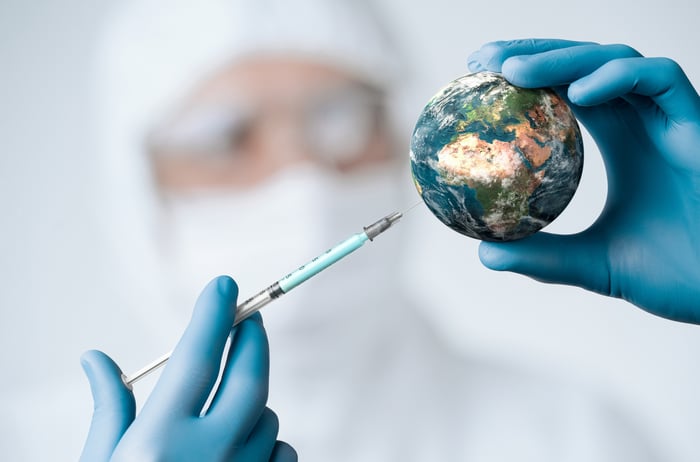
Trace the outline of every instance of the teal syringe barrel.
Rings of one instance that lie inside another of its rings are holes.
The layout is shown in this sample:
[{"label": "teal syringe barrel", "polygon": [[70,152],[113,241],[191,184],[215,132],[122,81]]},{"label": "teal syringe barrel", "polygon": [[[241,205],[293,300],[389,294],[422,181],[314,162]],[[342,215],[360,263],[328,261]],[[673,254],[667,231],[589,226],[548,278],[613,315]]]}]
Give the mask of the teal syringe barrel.
[{"label": "teal syringe barrel", "polygon": [[337,245],[329,249],[325,252],[278,281],[279,286],[282,291],[286,293],[338,261],[359,248],[369,239],[365,232],[353,235]]},{"label": "teal syringe barrel", "polygon": [[359,248],[367,241],[373,239],[372,233],[366,227],[364,232],[353,235],[282,278],[238,305],[234,325],[241,322],[275,299],[285,294]]},{"label": "teal syringe barrel", "polygon": [[[299,268],[243,302],[237,306],[234,326],[250,316],[275,299],[286,293],[356,250],[369,240],[371,241],[398,221],[402,216],[400,212],[395,212],[364,228],[364,232],[355,234],[325,252]],[[161,367],[167,362],[172,352],[172,350],[128,377],[123,377],[124,384],[130,387],[137,381]]]}]

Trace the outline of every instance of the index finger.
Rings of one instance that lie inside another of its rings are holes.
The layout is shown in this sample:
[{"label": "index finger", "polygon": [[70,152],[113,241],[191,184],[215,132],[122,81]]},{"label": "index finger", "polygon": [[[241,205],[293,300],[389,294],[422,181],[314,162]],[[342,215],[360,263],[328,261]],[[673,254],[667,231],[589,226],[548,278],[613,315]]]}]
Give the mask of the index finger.
[{"label": "index finger", "polygon": [[180,340],[155,388],[144,407],[144,413],[150,408],[164,409],[177,414],[198,416],[204,405],[218,376],[224,348],[234,321],[238,288],[235,282],[229,276],[221,276],[211,281],[202,292],[196,303],[190,323]]},{"label": "index finger", "polygon": [[640,53],[630,46],[617,44],[609,45],[583,45],[548,51],[532,55],[524,55],[512,56],[505,61],[502,66],[503,76],[514,85],[527,88],[553,87],[570,84],[575,81],[590,74],[608,62],[620,59],[641,57]]},{"label": "index finger", "polygon": [[531,55],[559,49],[561,49],[584,45],[594,45],[598,43],[594,42],[576,41],[556,39],[540,39],[531,38],[525,39],[489,42],[485,44],[477,51],[471,54],[468,59],[469,69],[473,72],[482,71],[501,72],[503,62],[507,59],[513,56],[526,55]]},{"label": "index finger", "polygon": [[[629,58],[608,62],[589,75],[582,78],[571,85],[568,96],[577,104],[590,106],[600,104],[615,98],[634,94],[648,97],[673,120],[681,122],[700,118],[700,98],[684,71],[675,61],[667,58]],[[651,118],[658,116],[657,111],[651,111]],[[650,117],[642,112],[641,117]]]}]

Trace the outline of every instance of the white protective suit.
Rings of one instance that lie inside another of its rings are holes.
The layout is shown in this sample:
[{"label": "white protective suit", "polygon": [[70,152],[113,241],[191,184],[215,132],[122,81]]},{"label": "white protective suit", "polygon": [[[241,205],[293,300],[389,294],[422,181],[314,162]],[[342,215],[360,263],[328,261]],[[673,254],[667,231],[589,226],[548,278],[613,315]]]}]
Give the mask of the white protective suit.
[{"label": "white protective suit", "polygon": [[[139,0],[119,10],[100,49],[101,140],[105,194],[105,227],[112,241],[127,296],[133,301],[124,305],[124,324],[109,327],[135,333],[123,351],[110,352],[126,371],[145,362],[174,343],[186,322],[197,293],[207,280],[219,273],[231,274],[239,283],[242,296],[250,295],[290,269],[368,223],[410,202],[403,193],[412,186],[406,168],[393,165],[343,176],[308,163],[276,174],[255,189],[237,194],[203,194],[177,204],[167,213],[160,207],[142,146],[149,129],[169,115],[200,80],[223,66],[249,55],[294,56],[336,67],[378,86],[391,89],[401,71],[394,47],[370,8],[362,1],[314,0],[248,0]],[[572,387],[524,371],[459,356],[443,344],[401,289],[394,267],[401,252],[410,252],[411,244],[402,240],[400,225],[325,273],[266,308],[264,316],[271,343],[271,407],[280,417],[280,438],[295,446],[302,461],[530,461],[534,462],[633,461],[656,461],[648,446],[626,420],[599,399]],[[139,348],[142,332],[148,332],[148,347]],[[148,384],[139,384],[135,387],[142,395]],[[74,417],[86,423],[89,414]]]}]

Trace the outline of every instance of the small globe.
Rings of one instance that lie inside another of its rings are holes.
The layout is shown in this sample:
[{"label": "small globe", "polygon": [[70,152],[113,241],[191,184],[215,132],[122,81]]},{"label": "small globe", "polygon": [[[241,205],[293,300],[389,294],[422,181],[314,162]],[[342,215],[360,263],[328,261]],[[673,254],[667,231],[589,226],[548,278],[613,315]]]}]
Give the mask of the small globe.
[{"label": "small globe", "polygon": [[491,241],[511,241],[531,235],[553,221],[566,207],[575,193],[581,177],[583,162],[583,146],[579,128],[569,106],[551,89],[524,89],[511,85],[499,73],[479,72],[456,79],[441,90],[428,102],[418,120],[412,136],[410,157],[414,183],[421,197],[435,216],[452,229],[471,237]]}]

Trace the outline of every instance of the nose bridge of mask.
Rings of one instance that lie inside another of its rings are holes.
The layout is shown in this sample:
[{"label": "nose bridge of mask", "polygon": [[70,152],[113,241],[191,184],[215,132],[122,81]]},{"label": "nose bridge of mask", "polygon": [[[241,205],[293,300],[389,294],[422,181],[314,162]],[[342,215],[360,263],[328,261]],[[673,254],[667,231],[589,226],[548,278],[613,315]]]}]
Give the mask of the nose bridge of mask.
[{"label": "nose bridge of mask", "polygon": [[252,155],[266,156],[274,164],[284,165],[311,159],[303,134],[301,119],[297,109],[286,105],[273,103],[259,107],[255,120],[256,124],[253,132],[258,137],[255,144],[263,150]]},{"label": "nose bridge of mask", "polygon": [[367,94],[358,89],[348,89],[338,89],[318,98],[308,107],[304,129],[309,144],[318,158],[323,161],[334,163],[353,160],[362,154],[369,144],[373,129],[375,107]]}]

